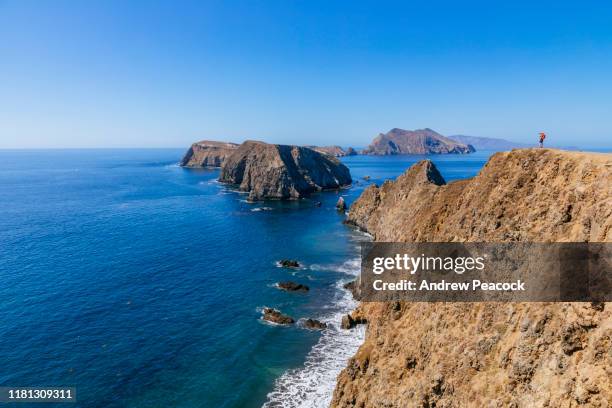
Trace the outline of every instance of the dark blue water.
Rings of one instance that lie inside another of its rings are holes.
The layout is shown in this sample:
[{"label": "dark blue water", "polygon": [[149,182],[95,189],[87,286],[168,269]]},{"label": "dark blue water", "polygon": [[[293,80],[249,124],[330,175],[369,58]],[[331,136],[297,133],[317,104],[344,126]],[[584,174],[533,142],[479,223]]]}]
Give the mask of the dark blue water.
[{"label": "dark blue water", "polygon": [[[183,150],[33,150],[0,152],[0,386],[76,386],[80,407],[260,407],[269,397],[269,406],[300,406],[298,399],[305,399],[304,405],[316,406],[328,397],[336,372],[346,359],[338,350],[358,346],[360,334],[341,333],[335,321],[351,305],[339,283],[353,278],[357,243],[364,237],[344,226],[334,206],[339,194],[332,192],[315,195],[312,200],[248,204],[241,195],[215,182],[218,170],[186,170],[175,165]],[[356,180],[368,174],[376,182],[396,177],[422,156],[373,157],[357,156],[344,159]],[[462,156],[432,156],[447,181],[475,175],[489,155],[485,152]],[[273,306],[297,318],[315,317],[334,324],[324,333],[305,330],[298,325],[288,328],[266,325],[259,319],[262,306]],[[294,280],[310,285],[308,294],[282,293],[273,286],[278,280]],[[281,258],[298,258],[306,267],[293,272],[274,265]],[[368,183],[362,181],[352,188],[341,192],[350,204]],[[322,201],[320,209],[312,201]],[[267,206],[267,211],[252,211]]]}]

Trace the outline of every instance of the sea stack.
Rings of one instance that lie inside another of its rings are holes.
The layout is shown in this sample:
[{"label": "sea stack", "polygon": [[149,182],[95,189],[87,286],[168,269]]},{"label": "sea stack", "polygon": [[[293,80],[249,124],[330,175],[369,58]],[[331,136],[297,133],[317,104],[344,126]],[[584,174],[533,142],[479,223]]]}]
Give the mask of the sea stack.
[{"label": "sea stack", "polygon": [[180,162],[180,166],[196,168],[199,167],[220,167],[228,156],[232,154],[237,149],[239,145],[234,143],[211,141],[201,141],[192,144]]},{"label": "sea stack", "polygon": [[338,189],[351,184],[352,180],[350,174],[349,169],[336,158],[305,147],[272,144],[256,141],[246,141],[235,150],[223,163],[219,180],[221,182],[237,185],[240,190],[249,192],[249,200],[280,199],[299,199],[317,191]]},{"label": "sea stack", "polygon": [[395,128],[384,134],[379,134],[372,142],[367,149],[363,150],[361,154],[378,155],[422,154],[463,154],[475,152],[474,146],[463,144],[442,135],[429,128],[421,129],[412,131]]}]

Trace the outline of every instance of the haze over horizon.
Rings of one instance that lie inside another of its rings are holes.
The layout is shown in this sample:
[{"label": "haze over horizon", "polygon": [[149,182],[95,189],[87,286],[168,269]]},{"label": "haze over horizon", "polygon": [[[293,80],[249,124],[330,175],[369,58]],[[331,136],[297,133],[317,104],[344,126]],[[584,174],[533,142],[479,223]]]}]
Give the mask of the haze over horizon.
[{"label": "haze over horizon", "polygon": [[397,127],[406,129],[431,128],[442,134],[492,137],[535,144],[538,132],[546,130],[551,144],[585,147],[611,147],[612,135],[612,75],[612,2],[536,2],[519,1],[508,4],[439,1],[434,3],[319,1],[161,1],[149,3],[110,1],[0,1],[0,148],[127,147],[186,147],[196,140],[207,139],[240,142],[249,138],[284,144],[366,146],[377,134]]}]

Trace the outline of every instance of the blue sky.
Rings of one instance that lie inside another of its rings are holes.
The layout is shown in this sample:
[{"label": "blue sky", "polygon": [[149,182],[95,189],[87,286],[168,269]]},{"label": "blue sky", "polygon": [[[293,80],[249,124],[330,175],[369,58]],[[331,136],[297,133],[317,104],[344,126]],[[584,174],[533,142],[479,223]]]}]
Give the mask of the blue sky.
[{"label": "blue sky", "polygon": [[430,1],[398,2],[253,0],[249,1],[0,1],[0,147],[184,147],[198,139],[230,140],[259,139],[277,143],[365,145],[378,133],[397,127],[409,129],[429,127],[442,133],[498,137],[519,141],[534,141],[539,131],[546,130],[552,143],[597,147],[612,146],[612,2],[515,1],[509,2]]}]

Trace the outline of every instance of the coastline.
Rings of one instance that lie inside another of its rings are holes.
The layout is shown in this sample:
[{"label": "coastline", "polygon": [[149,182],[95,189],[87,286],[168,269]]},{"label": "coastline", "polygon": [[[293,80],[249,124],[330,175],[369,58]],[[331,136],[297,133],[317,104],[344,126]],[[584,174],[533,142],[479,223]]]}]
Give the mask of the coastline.
[{"label": "coastline", "polygon": [[348,360],[354,355],[365,340],[365,326],[359,326],[351,330],[340,329],[341,317],[351,312],[357,307],[358,303],[349,291],[342,286],[357,277],[360,271],[359,242],[371,239],[366,234],[355,230],[349,239],[355,243],[356,257],[351,258],[339,265],[311,265],[310,270],[328,270],[343,273],[349,276],[339,279],[336,283],[336,295],[328,308],[331,310],[319,319],[328,325],[327,329],[323,330],[319,339],[307,355],[302,366],[285,372],[275,380],[273,390],[267,394],[267,400],[261,408],[316,408],[330,405],[339,374],[346,366]]}]

